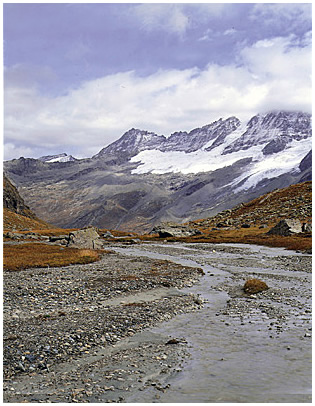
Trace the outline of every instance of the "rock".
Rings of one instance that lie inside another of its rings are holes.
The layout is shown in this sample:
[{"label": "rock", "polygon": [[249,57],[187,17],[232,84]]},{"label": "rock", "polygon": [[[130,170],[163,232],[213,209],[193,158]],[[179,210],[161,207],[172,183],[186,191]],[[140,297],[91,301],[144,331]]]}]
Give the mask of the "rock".
[{"label": "rock", "polygon": [[62,235],[58,236],[50,236],[49,238],[49,242],[58,242],[56,241],[60,242],[61,240],[65,240],[69,241],[69,236],[65,235]]},{"label": "rock", "polygon": [[79,230],[69,233],[68,242],[68,246],[75,248],[99,249],[103,249],[103,244],[101,239],[95,227],[90,227],[88,228]]},{"label": "rock", "polygon": [[271,234],[284,236],[288,236],[294,234],[303,232],[302,231],[302,226],[300,220],[296,219],[283,219],[285,220],[280,220],[278,224],[269,230],[267,234]]},{"label": "rock", "polygon": [[245,282],[243,289],[245,293],[252,294],[258,293],[266,290],[269,289],[269,288],[266,283],[258,279],[250,279]]},{"label": "rock", "polygon": [[178,340],[179,339],[173,338],[169,340],[164,344],[167,345],[171,345],[178,344],[181,342]]},{"label": "rock", "polygon": [[3,234],[3,238],[15,239],[15,234],[9,231],[4,233]]},{"label": "rock", "polygon": [[250,228],[250,225],[247,223],[245,223],[241,225],[241,228]]},{"label": "rock", "polygon": [[219,228],[227,227],[229,225],[225,222],[220,222],[216,224],[216,227]]},{"label": "rock", "polygon": [[149,234],[159,234],[159,237],[163,238],[172,237],[189,237],[202,234],[200,230],[187,226],[174,223],[162,223],[161,225],[157,226],[155,226]]},{"label": "rock", "polygon": [[308,223],[303,223],[302,228],[302,232],[306,232],[311,233],[312,231],[312,223],[306,222]]},{"label": "rock", "polygon": [[101,235],[103,236],[101,237],[106,238],[115,238],[112,234],[111,232],[107,231]]}]

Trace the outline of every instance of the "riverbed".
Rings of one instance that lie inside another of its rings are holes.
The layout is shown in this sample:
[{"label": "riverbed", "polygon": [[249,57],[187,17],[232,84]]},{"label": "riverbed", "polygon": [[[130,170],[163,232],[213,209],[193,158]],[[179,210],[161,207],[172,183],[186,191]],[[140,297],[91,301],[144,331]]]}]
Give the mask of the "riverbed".
[{"label": "riverbed", "polygon": [[[311,348],[312,338],[311,315],[311,287],[312,256],[282,249],[236,244],[145,243],[130,245],[120,243],[108,246],[114,253],[95,264],[31,270],[4,275],[4,328],[7,377],[4,382],[4,401],[9,402],[90,402],[158,403],[293,402],[311,402]],[[246,280],[251,278],[261,279],[269,286],[269,290],[253,295],[245,295],[242,288]]]},{"label": "riverbed", "polygon": [[[197,313],[181,315],[153,329],[157,333],[171,334],[185,337],[190,348],[190,357],[182,371],[170,380],[170,387],[168,391],[160,395],[159,402],[291,402],[311,402],[311,288],[310,257],[282,249],[237,244],[211,245],[205,244],[191,245],[174,244],[170,245],[159,244],[127,249],[129,255],[147,255],[152,258],[162,258],[186,265],[202,267],[206,275],[195,285],[186,291],[201,295],[206,301],[204,308]],[[241,290],[245,280],[254,277],[265,281],[270,287],[268,291],[253,295],[245,296]],[[129,399],[136,402],[151,402],[150,394],[144,393]]]}]

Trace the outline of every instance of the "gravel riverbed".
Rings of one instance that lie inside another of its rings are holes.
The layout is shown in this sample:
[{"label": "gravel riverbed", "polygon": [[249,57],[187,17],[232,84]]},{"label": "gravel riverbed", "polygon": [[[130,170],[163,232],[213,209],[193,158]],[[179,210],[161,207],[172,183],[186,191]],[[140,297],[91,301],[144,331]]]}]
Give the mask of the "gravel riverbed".
[{"label": "gravel riverbed", "polygon": [[152,378],[157,375],[165,376],[175,372],[185,351],[183,339],[146,333],[139,336],[138,332],[184,312],[198,310],[201,306],[201,302],[196,295],[180,293],[179,288],[193,285],[203,273],[201,269],[181,266],[168,261],[149,259],[144,257],[134,258],[113,252],[105,255],[101,261],[87,265],[75,265],[59,268],[48,268],[28,269],[17,272],[4,272],[3,284],[4,300],[3,332],[4,336],[4,402],[122,402],[125,392],[152,385],[159,391],[167,389]]},{"label": "gravel riverbed", "polygon": [[[297,254],[283,250],[222,244],[143,244],[129,247],[119,243],[97,263],[56,268],[27,269],[19,272],[4,272],[4,402],[11,402],[180,402],[276,402],[286,401],[311,402],[311,272],[312,256]],[[264,280],[270,287],[267,291],[254,295],[245,295],[242,289],[245,280],[254,277]]]}]

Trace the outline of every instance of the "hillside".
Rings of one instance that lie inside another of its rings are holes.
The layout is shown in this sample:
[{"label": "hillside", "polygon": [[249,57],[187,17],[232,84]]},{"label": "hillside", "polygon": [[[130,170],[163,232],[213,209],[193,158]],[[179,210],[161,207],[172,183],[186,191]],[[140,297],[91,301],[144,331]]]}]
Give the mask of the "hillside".
[{"label": "hillside", "polygon": [[25,229],[30,230],[34,230],[47,229],[52,228],[52,226],[37,218],[35,215],[25,203],[23,199],[20,195],[16,187],[12,184],[8,178],[4,174],[3,179],[3,229],[7,231],[8,230],[21,230]]},{"label": "hillside", "polygon": [[241,203],[232,209],[221,212],[211,218],[198,220],[191,222],[192,225],[205,229],[216,227],[220,228],[225,227],[239,227],[245,224],[252,226],[271,226],[283,218],[296,218],[303,222],[310,221],[312,217],[312,182],[308,181],[303,183],[297,184],[281,189],[276,189],[247,203]]},{"label": "hillside", "polygon": [[[232,209],[226,210],[208,218],[192,221],[183,225],[177,225],[177,230],[182,230],[185,226],[189,230],[198,230],[202,233],[184,237],[171,237],[165,238],[169,241],[180,241],[190,243],[229,243],[254,244],[275,247],[283,247],[310,253],[312,249],[312,232],[306,232],[289,236],[275,235],[271,235],[267,232],[282,219],[297,219],[304,223],[312,223],[312,182],[308,181],[303,183],[272,191],[248,202],[240,204]],[[141,237],[145,240],[160,240],[157,234],[152,234]],[[166,228],[169,223],[165,223]]]}]

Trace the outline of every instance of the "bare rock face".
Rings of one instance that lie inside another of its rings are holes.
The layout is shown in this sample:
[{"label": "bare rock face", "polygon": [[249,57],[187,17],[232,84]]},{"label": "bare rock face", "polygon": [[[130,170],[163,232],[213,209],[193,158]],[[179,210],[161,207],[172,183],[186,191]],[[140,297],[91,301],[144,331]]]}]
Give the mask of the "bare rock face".
[{"label": "bare rock face", "polygon": [[90,227],[88,228],[79,230],[71,232],[69,235],[69,239],[68,244],[69,247],[77,248],[96,249],[101,249],[103,248],[103,244],[101,239],[95,227]]},{"label": "bare rock face", "polygon": [[293,234],[301,233],[302,231],[302,225],[299,219],[285,219],[280,221],[279,222],[279,223],[270,230],[269,230],[268,234],[271,234],[285,236],[289,236]]},{"label": "bare rock face", "polygon": [[3,207],[8,209],[18,214],[31,218],[35,218],[35,215],[25,203],[23,199],[20,195],[17,189],[6,176],[4,173],[3,178]]}]

